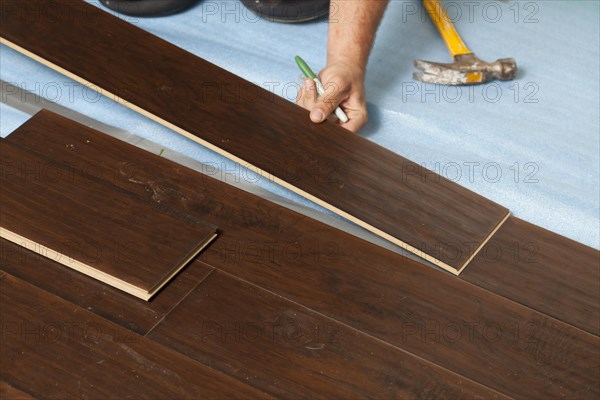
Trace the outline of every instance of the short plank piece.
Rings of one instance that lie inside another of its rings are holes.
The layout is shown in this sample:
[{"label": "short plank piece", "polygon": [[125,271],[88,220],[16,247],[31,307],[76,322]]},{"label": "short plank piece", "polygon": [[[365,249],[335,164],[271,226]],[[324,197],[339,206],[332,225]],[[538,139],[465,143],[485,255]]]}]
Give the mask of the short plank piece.
[{"label": "short plank piece", "polygon": [[144,335],[211,273],[212,269],[204,264],[193,261],[180,272],[154,296],[148,301],[137,298],[108,285],[4,239],[0,238],[0,268],[16,277],[92,312],[137,333]]},{"label": "short plank piece", "polygon": [[596,335],[600,335],[600,252],[594,249],[514,217],[510,217],[473,261],[469,267],[460,277],[465,280],[504,296],[578,327]]},{"label": "short plank piece", "polygon": [[477,399],[505,398],[503,395],[370,337],[219,271],[215,271],[147,336],[152,339],[280,398],[319,398],[326,399],[385,398],[404,399],[421,398],[454,399],[460,398]]},{"label": "short plank piece", "polygon": [[239,163],[441,267],[457,275],[508,216],[507,209],[454,183],[331,122],[317,125],[310,122],[306,111],[271,93],[83,1],[53,0],[51,12],[46,1],[3,0],[2,5],[1,42],[110,97],[189,138]]},{"label": "short plank piece", "polygon": [[44,291],[6,274],[0,280],[0,319],[2,326],[2,345],[0,349],[0,379],[13,386],[20,388],[33,396],[42,398],[147,399],[175,398],[180,399],[248,399],[269,398],[265,394],[208,367],[170,350]]},{"label": "short plank piece", "polygon": [[67,166],[3,140],[0,143],[0,181],[2,185],[0,221],[0,236],[69,267],[144,300],[148,300],[209,243],[216,235],[214,226],[191,216],[178,216],[161,209],[150,202],[107,182],[71,169]]},{"label": "short plank piece", "polygon": [[[42,150],[68,160],[74,168],[83,169],[90,163],[96,164],[98,176],[113,176],[114,168],[126,161],[130,167],[122,179],[114,180],[115,184],[150,199],[157,193],[162,204],[190,213],[198,213],[211,223],[224,227],[219,239],[199,257],[209,264],[303,305],[510,396],[522,398],[552,398],[556,397],[593,398],[600,396],[597,377],[599,372],[600,340],[594,336],[469,283],[430,268],[277,205],[98,132],[64,130],[65,134],[48,138],[34,132],[18,131],[7,138],[35,150]],[[78,152],[68,152],[65,143],[78,143]],[[570,312],[582,312],[576,308]]]}]

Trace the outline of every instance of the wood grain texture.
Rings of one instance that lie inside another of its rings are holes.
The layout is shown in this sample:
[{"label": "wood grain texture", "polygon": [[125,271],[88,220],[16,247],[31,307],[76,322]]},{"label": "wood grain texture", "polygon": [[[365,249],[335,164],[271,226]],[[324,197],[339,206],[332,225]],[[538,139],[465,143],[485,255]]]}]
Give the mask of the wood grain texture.
[{"label": "wood grain texture", "polygon": [[3,306],[0,310],[0,318],[3,329],[3,342],[0,348],[0,376],[3,381],[36,397],[44,398],[145,399],[176,398],[180,399],[269,398],[265,394],[210,368],[107,321],[89,312],[7,274],[0,278],[0,298]]},{"label": "wood grain texture", "polygon": [[[1,141],[0,180],[2,184],[0,230],[2,237],[135,296],[147,300],[153,295],[214,237],[216,227],[196,218],[184,215],[180,217],[159,208],[155,204],[81,171],[75,171],[60,161],[54,161],[5,141]],[[40,128],[35,116],[20,128],[26,129]],[[43,131],[48,135],[54,132]]]},{"label": "wood grain texture", "polygon": [[4,0],[0,34],[4,43],[85,84],[93,84],[94,88],[174,130],[242,164],[259,171],[265,177],[273,180],[453,273],[458,273],[508,215],[508,210],[416,164],[330,122],[319,125],[311,123],[306,111],[273,94],[132,25],[81,1],[64,0],[52,2],[54,9],[49,13],[47,2]]},{"label": "wood grain texture", "polygon": [[156,324],[211,273],[212,269],[203,264],[194,261],[187,266],[178,274],[149,301],[145,301],[130,295],[28,250],[4,239],[0,239],[0,268],[16,277],[90,311],[126,328],[142,335],[146,333]]},{"label": "wood grain texture", "polygon": [[147,336],[152,339],[280,398],[343,399],[414,399],[421,398],[454,399],[460,398],[477,399],[506,398],[500,394],[327,318],[219,271],[215,272]]},{"label": "wood grain texture", "polygon": [[[274,204],[98,132],[79,132],[63,129],[63,134],[50,137],[23,131],[10,135],[7,139],[67,161],[78,168],[92,162],[98,166],[98,173],[109,178],[115,165],[126,162],[131,166],[127,179],[114,180],[115,184],[150,199],[156,191],[162,204],[188,212],[203,215],[208,222],[223,227],[219,239],[199,257],[205,262],[369,334],[402,349],[510,396],[524,399],[562,397],[593,398],[599,395],[598,380],[599,338],[447,274],[432,269]],[[64,143],[78,143],[78,152],[67,152]]]},{"label": "wood grain texture", "polygon": [[5,400],[33,400],[33,397],[17,389],[3,381],[0,381],[0,399]]},{"label": "wood grain texture", "polygon": [[465,280],[504,296],[578,327],[596,335],[600,335],[600,252],[594,249],[514,217],[510,217],[460,277]]}]

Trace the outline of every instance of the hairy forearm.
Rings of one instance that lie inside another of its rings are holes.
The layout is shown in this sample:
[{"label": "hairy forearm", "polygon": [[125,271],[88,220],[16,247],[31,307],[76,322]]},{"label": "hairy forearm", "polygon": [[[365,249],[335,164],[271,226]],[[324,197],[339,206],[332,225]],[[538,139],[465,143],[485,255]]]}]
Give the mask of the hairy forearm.
[{"label": "hairy forearm", "polygon": [[323,123],[339,106],[349,119],[340,118],[341,126],[353,132],[360,130],[368,121],[368,112],[366,103],[365,82],[366,67],[377,29],[389,0],[331,0],[328,41],[327,66],[319,72],[319,76],[325,89],[323,93],[318,93],[315,83],[312,79],[306,79],[298,94],[297,103],[310,111],[310,119],[316,123]]},{"label": "hairy forearm", "polygon": [[328,40],[328,64],[339,62],[352,64],[364,71],[366,67],[368,59],[378,26],[389,0],[331,0],[331,7]]}]

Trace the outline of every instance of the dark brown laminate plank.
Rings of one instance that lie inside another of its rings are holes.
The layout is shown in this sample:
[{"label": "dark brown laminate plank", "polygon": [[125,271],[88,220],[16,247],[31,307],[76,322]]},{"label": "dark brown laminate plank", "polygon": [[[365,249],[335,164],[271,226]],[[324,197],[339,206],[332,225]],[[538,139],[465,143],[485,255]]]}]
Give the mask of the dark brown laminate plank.
[{"label": "dark brown laminate plank", "polygon": [[521,303],[592,333],[596,335],[600,335],[600,252],[594,249],[514,217],[510,217],[483,249],[461,276],[465,280]]},{"label": "dark brown laminate plank", "polygon": [[[3,140],[0,144],[0,182],[2,186],[0,221],[0,229],[3,237],[131,294],[147,300],[213,238],[216,228],[195,217],[190,216],[180,217],[159,208],[155,202],[150,202],[107,182],[88,175],[83,171],[75,171],[65,164],[57,162]],[[37,126],[35,116],[20,128],[27,129]]]},{"label": "dark brown laminate plank", "polygon": [[247,385],[125,329],[14,277],[7,273],[0,280],[0,297],[2,304],[0,315],[3,330],[2,345],[0,349],[0,374],[2,380],[29,393],[35,397],[50,398],[91,398],[98,399],[117,398],[148,399],[171,398],[183,399],[264,398],[269,396]]},{"label": "dark brown laminate plank", "polygon": [[[223,229],[218,240],[199,257],[212,265],[283,296],[503,393],[520,398],[586,397],[593,398],[599,394],[598,377],[599,340],[594,336],[447,274],[431,269],[233,187],[95,131],[59,129],[54,124],[65,124],[65,119],[44,119],[49,132],[61,132],[50,137],[42,135],[43,130],[21,131],[9,135],[8,140],[66,161],[79,169],[91,162],[100,176],[111,177],[116,166],[126,162],[130,166],[123,178],[112,181],[123,188],[185,212],[196,213]],[[65,142],[79,144],[77,152],[66,152]]]},{"label": "dark brown laminate plank", "polygon": [[82,1],[53,0],[52,12],[47,11],[48,1],[3,0],[0,33],[4,43],[84,83],[91,83],[130,107],[240,163],[255,166],[271,179],[454,273],[458,273],[508,215],[508,210],[416,164],[330,122],[318,125],[310,122],[306,111],[271,93],[136,27]]},{"label": "dark brown laminate plank", "polygon": [[0,380],[0,399],[5,400],[33,400],[33,397],[25,393],[3,381]]},{"label": "dark brown laminate plank", "polygon": [[462,398],[475,399],[507,398],[502,395],[456,374],[434,365],[268,292],[216,270],[148,335],[152,339],[280,398],[367,399],[412,399],[421,398],[454,399]]},{"label": "dark brown laminate plank", "polygon": [[201,263],[194,261],[187,266],[178,274],[160,291],[150,301],[144,301],[55,262],[49,259],[6,240],[0,238],[0,268],[16,277],[90,311],[126,328],[143,335],[147,332],[211,273],[212,269]]}]

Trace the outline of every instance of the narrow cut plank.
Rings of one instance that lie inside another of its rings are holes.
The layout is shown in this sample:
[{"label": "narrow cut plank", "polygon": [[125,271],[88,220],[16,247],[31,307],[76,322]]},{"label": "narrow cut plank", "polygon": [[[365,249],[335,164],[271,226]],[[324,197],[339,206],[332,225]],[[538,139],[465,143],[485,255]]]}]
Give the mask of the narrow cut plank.
[{"label": "narrow cut plank", "polygon": [[[600,342],[597,337],[445,273],[430,268],[233,187],[95,131],[78,131],[64,128],[49,130],[63,133],[48,137],[32,131],[8,135],[7,139],[68,162],[78,169],[94,163],[98,176],[111,177],[116,166],[126,162],[130,167],[115,184],[150,199],[158,192],[160,203],[186,212],[202,214],[210,223],[223,227],[220,237],[200,258],[211,265],[328,316],[395,346],[510,396],[522,398],[548,398],[561,397],[594,398],[600,394],[598,383]],[[64,143],[79,144],[77,152],[67,152]],[[47,127],[63,124],[64,120],[53,120]]]},{"label": "narrow cut plank", "polygon": [[0,280],[0,319],[3,330],[2,345],[0,349],[0,378],[8,384],[20,388],[35,397],[46,398],[93,398],[97,399],[118,398],[146,399],[175,398],[181,399],[268,398],[265,394],[191,359],[169,350],[146,338],[133,333],[16,278],[7,273]]},{"label": "narrow cut plank", "polygon": [[212,272],[212,268],[195,261],[188,265],[151,299],[147,301],[134,297],[114,288],[4,239],[0,239],[0,268],[18,278],[53,294],[137,333],[144,335],[181,301]]},{"label": "narrow cut plank", "polygon": [[45,1],[3,0],[0,33],[3,43],[82,83],[87,85],[193,140],[245,166],[410,251],[457,275],[508,216],[507,209],[460,186],[331,122],[318,125],[310,122],[306,111],[267,91],[132,25],[81,1],[63,0],[53,1],[53,13],[42,11],[48,6]]},{"label": "narrow cut plank", "polygon": [[600,334],[600,252],[594,249],[514,217],[510,217],[460,277],[465,280],[514,300],[599,336]]},{"label": "narrow cut plank", "polygon": [[154,340],[280,398],[345,399],[363,398],[376,399],[388,398],[393,399],[431,398],[442,399],[489,399],[506,397],[460,376],[409,354],[247,283],[219,271],[215,272],[158,325],[148,336]]},{"label": "narrow cut plank", "polygon": [[[144,300],[148,300],[170,280],[216,236],[216,228],[192,215],[178,215],[107,182],[71,168],[61,160],[54,161],[2,139],[0,143],[0,180],[2,187],[0,222],[0,236],[69,267]],[[27,130],[30,124],[36,126],[36,116],[20,127]]]}]

